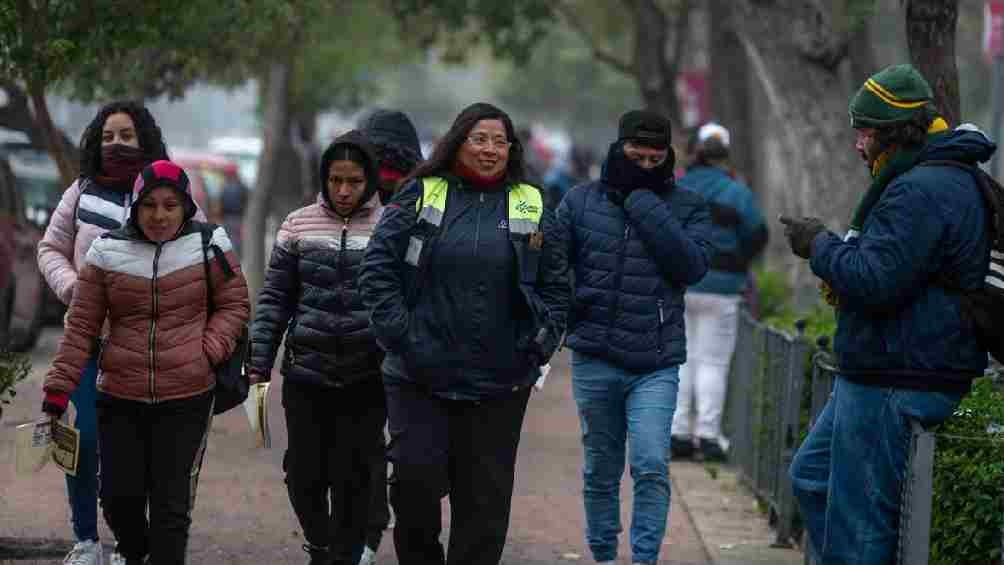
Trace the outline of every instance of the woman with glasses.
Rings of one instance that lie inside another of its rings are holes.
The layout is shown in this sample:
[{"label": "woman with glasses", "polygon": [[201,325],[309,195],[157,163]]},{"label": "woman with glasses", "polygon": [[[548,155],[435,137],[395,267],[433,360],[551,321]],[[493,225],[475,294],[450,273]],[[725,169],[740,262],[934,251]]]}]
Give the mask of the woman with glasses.
[{"label": "woman with glasses", "polygon": [[[394,465],[390,496],[397,520],[393,538],[400,564],[498,564],[508,528],[517,446],[532,384],[556,347],[565,323],[568,289],[563,258],[553,236],[553,218],[537,188],[523,182],[523,151],[508,115],[491,105],[479,103],[464,109],[427,161],[409,176],[379,222],[364,259],[361,285],[375,335],[387,354],[382,367],[388,407],[390,435],[389,456]],[[450,493],[451,527],[447,561],[440,541],[440,499]]]}]

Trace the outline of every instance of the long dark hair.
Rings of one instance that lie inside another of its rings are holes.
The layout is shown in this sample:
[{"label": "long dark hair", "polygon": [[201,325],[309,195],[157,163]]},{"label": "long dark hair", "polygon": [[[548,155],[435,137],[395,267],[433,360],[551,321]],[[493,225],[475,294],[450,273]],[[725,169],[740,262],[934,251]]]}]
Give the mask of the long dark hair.
[{"label": "long dark hair", "polygon": [[151,162],[159,160],[168,160],[167,150],[161,130],[152,115],[144,105],[134,101],[123,100],[111,102],[102,107],[84,131],[80,141],[80,176],[91,178],[101,173],[101,153],[103,128],[108,117],[116,113],[124,113],[130,116],[134,124],[140,148],[147,154]]},{"label": "long dark hair", "polygon": [[511,182],[520,183],[525,181],[524,158],[524,149],[516,135],[512,120],[504,111],[490,104],[484,103],[476,103],[467,107],[458,115],[453,124],[436,146],[429,159],[420,164],[415,170],[402,181],[401,187],[413,179],[440,175],[451,170],[461,146],[475,125],[482,120],[500,120],[504,124],[507,138],[512,144],[509,150],[506,171],[506,179]]}]

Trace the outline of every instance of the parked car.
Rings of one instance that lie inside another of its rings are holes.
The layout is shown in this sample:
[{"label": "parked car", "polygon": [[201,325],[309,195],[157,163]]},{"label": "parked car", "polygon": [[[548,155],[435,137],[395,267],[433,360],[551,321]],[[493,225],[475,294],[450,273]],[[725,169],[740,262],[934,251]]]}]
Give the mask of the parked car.
[{"label": "parked car", "polygon": [[[39,228],[43,233],[54,211],[60,200],[64,189],[57,166],[46,150],[26,143],[6,142],[0,144],[0,157],[8,161],[15,178],[15,183],[23,201],[27,220]],[[47,325],[61,325],[67,308],[46,284],[43,320]]]},{"label": "parked car", "polygon": [[47,286],[39,270],[36,258],[37,245],[43,236],[40,228],[29,221],[26,215],[24,200],[18,188],[12,168],[8,160],[0,157],[0,343],[7,344],[13,351],[26,351],[32,348],[37,340],[43,324]]}]

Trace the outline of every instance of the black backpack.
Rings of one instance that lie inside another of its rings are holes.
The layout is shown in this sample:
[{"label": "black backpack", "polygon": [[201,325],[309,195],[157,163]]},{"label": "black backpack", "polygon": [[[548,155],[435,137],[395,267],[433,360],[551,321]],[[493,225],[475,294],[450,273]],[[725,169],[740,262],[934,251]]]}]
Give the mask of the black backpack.
[{"label": "black backpack", "polygon": [[[213,411],[214,415],[223,413],[243,403],[248,397],[250,383],[247,368],[249,353],[249,334],[247,324],[244,324],[234,350],[228,359],[214,367],[216,381]],[[211,242],[213,232],[216,226],[203,223],[200,227],[205,273],[207,284],[207,319],[215,311],[208,253],[212,250],[216,261],[223,271],[226,281],[237,275],[229,264],[222,249]]]},{"label": "black backpack", "polygon": [[956,277],[947,273],[940,273],[938,280],[940,285],[960,294],[963,318],[972,324],[979,344],[983,347],[999,362],[1004,362],[1004,188],[992,177],[977,166],[957,161],[945,160],[921,162],[921,166],[953,166],[967,171],[973,175],[981,192],[987,208],[987,231],[990,242],[990,257],[982,286],[978,289],[966,290],[961,289]]}]

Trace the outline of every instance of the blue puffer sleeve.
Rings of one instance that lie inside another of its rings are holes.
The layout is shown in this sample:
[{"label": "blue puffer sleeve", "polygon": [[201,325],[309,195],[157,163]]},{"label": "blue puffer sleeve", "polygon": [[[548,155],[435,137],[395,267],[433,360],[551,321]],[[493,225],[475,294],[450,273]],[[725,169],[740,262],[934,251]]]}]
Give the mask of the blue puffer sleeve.
[{"label": "blue puffer sleeve", "polygon": [[418,181],[414,181],[401,189],[386,207],[366,250],[360,273],[360,287],[365,306],[370,310],[370,323],[377,340],[385,350],[400,352],[401,343],[408,329],[408,312],[405,283],[403,272],[409,237],[417,219],[415,207],[421,189]]},{"label": "blue puffer sleeve", "polygon": [[677,219],[670,208],[670,204],[650,190],[633,190],[624,203],[624,209],[632,225],[650,250],[652,256],[665,276],[682,285],[693,285],[704,277],[709,267],[712,246],[710,240],[712,225],[708,205],[699,197],[695,196],[696,201],[691,205],[689,213],[682,221]]},{"label": "blue puffer sleeve", "polygon": [[859,307],[886,309],[893,308],[915,294],[922,285],[937,268],[938,245],[945,227],[945,220],[937,211],[937,205],[924,190],[905,182],[895,182],[886,188],[885,193],[870,213],[865,229],[856,242],[845,242],[830,232],[820,233],[813,242],[813,252],[810,265],[814,273],[829,284],[844,304],[848,302]]},{"label": "blue puffer sleeve", "polygon": [[258,295],[251,335],[250,371],[268,379],[273,367],[278,348],[289,322],[295,311],[297,298],[299,294],[298,258],[293,227],[288,216],[280,229],[272,251],[263,286]]}]

